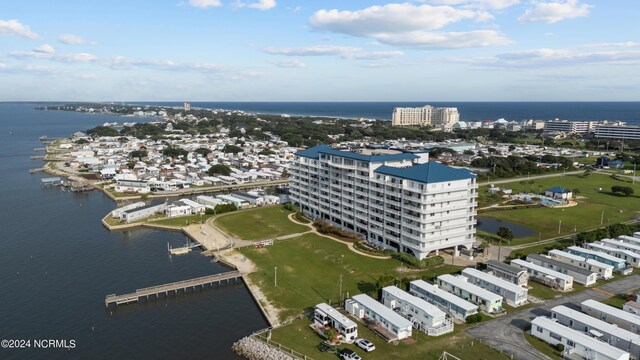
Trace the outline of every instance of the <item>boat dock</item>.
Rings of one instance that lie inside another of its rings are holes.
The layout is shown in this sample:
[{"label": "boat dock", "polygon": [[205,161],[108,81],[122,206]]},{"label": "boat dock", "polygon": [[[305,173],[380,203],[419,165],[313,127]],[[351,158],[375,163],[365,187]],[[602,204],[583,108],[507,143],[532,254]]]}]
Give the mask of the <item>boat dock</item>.
[{"label": "boat dock", "polygon": [[223,281],[227,283],[232,280],[236,281],[242,278],[242,272],[235,270],[228,272],[205,276],[187,280],[161,285],[138,289],[133,293],[119,295],[113,294],[105,296],[105,305],[107,308],[112,304],[116,305],[126,304],[134,302],[138,302],[141,298],[149,299],[150,296],[156,296],[156,298],[161,294],[167,296],[172,292],[177,295],[180,289],[185,292],[190,288],[194,290],[198,287],[205,288],[206,284],[212,286],[216,283],[220,285]]},{"label": "boat dock", "polygon": [[63,182],[61,178],[59,177],[52,177],[48,178],[42,178],[41,180],[41,184],[44,186],[51,186],[62,185]]}]

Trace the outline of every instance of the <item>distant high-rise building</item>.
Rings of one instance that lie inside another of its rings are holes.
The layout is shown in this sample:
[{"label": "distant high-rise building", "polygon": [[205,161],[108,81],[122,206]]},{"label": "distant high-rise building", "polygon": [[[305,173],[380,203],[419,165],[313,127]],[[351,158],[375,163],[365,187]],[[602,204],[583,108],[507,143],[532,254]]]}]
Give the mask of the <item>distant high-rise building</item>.
[{"label": "distant high-rise building", "polygon": [[421,107],[396,107],[393,112],[392,123],[393,126],[432,126],[449,132],[455,124],[459,121],[459,113],[457,108],[449,107],[435,107],[428,105]]},{"label": "distant high-rise building", "polygon": [[185,111],[189,111],[191,108],[190,103],[186,102],[184,102],[183,108]]}]

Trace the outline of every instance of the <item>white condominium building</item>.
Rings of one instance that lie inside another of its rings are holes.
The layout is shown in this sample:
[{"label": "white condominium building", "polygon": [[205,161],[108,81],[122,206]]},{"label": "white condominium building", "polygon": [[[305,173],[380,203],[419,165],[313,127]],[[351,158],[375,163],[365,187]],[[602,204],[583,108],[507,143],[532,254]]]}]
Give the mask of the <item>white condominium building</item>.
[{"label": "white condominium building", "polygon": [[593,121],[572,121],[555,119],[544,123],[544,133],[553,132],[582,133],[586,133],[593,132],[597,123]]},{"label": "white condominium building", "polygon": [[428,105],[421,107],[398,107],[394,109],[392,120],[392,126],[425,126],[430,125],[436,127],[440,127],[444,129],[451,129],[453,125],[459,122],[459,113],[457,108],[447,107],[435,107]]},{"label": "white condominium building", "polygon": [[292,202],[310,217],[320,219],[358,234],[371,243],[393,250],[410,254],[421,260],[431,253],[447,248],[453,248],[457,256],[460,245],[470,250],[474,241],[476,220],[477,188],[476,175],[466,169],[453,168],[434,162],[428,162],[428,153],[403,153],[376,155],[366,155],[334,149],[326,145],[320,145],[296,153],[290,169]]},{"label": "white condominium building", "polygon": [[624,125],[624,123],[619,123],[617,124],[610,124],[598,125],[595,130],[595,137],[598,138],[616,139],[627,140],[640,140],[640,126],[635,125]]}]

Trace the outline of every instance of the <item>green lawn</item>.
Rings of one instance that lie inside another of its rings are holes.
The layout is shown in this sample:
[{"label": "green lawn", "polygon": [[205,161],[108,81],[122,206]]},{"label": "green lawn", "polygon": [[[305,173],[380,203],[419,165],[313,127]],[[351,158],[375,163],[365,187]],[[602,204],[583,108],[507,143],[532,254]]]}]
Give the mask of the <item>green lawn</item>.
[{"label": "green lawn", "polygon": [[[191,215],[185,216],[172,218],[168,218],[161,220],[151,222],[154,224],[168,226],[180,227],[196,223],[200,223],[201,219],[201,215]],[[208,215],[204,214],[202,217],[203,224],[208,219],[214,215]]]},{"label": "green lawn", "polygon": [[[612,179],[607,175],[593,174],[589,176],[569,175],[563,177],[540,179],[536,180],[532,187],[537,193],[538,185],[542,185],[542,190],[555,186],[562,186],[572,189],[579,189],[577,206],[563,209],[547,208],[535,208],[481,213],[478,218],[493,218],[511,222],[526,226],[536,231],[537,234],[514,240],[511,245],[517,245],[537,240],[540,232],[543,239],[563,235],[570,235],[574,233],[574,228],[578,232],[594,229],[600,225],[603,211],[603,225],[611,224],[629,220],[636,214],[640,200],[640,184],[633,185]],[[628,197],[611,194],[610,189],[613,185],[633,186],[636,194]],[[517,182],[499,185],[502,187],[511,188],[515,191],[521,191],[522,186]],[[481,187],[480,192],[487,192],[486,187]],[[560,235],[557,231],[561,220]],[[527,191],[529,187],[527,183],[524,187]]]},{"label": "green lawn", "polygon": [[287,217],[291,212],[285,210],[280,206],[272,206],[235,212],[227,215],[221,216],[215,220],[216,225],[225,231],[243,240],[261,240],[273,238],[285,235],[309,231],[308,227],[291,222]]},{"label": "green lawn", "polygon": [[531,335],[527,332],[525,332],[525,339],[534,347],[538,350],[552,359],[561,359],[561,355],[556,348],[542,340],[535,337]]},{"label": "green lawn", "polygon": [[[373,342],[377,349],[372,352],[367,353],[353,345],[340,345],[338,349],[347,348],[352,349],[364,358],[373,360],[378,359],[388,360],[393,359],[407,359],[438,360],[444,350],[464,360],[478,360],[509,359],[507,357],[465,334],[464,330],[468,325],[456,325],[454,332],[438,337],[429,337],[414,329],[412,338],[417,341],[411,345],[401,342],[396,345],[387,343],[360,323],[358,329],[358,335]],[[337,359],[336,355],[327,352],[323,353],[315,348],[324,340],[308,327],[311,322],[307,318],[295,321],[291,324],[277,329],[272,332],[272,340],[280,343],[311,358],[320,360],[324,359],[331,360]]]},{"label": "green lawn", "polygon": [[[381,260],[367,257],[352,252],[344,244],[313,234],[307,234],[300,237],[276,242],[273,246],[262,248],[245,247],[238,250],[256,264],[258,268],[250,277],[274,303],[279,308],[284,309],[280,317],[284,319],[300,314],[305,309],[312,308],[317,304],[323,302],[336,304],[339,300],[340,279],[342,275],[342,285],[343,297],[363,293],[373,294],[377,280],[383,273],[401,277],[419,277],[424,276],[431,278],[443,274],[457,271],[462,268],[449,265],[444,265],[431,269],[407,272],[399,272],[400,262],[394,259]],[[274,286],[274,270],[277,266],[277,286]]]},{"label": "green lawn", "polygon": [[604,303],[615,307],[621,309],[626,302],[627,295],[623,294],[618,294],[603,301],[602,302]]}]

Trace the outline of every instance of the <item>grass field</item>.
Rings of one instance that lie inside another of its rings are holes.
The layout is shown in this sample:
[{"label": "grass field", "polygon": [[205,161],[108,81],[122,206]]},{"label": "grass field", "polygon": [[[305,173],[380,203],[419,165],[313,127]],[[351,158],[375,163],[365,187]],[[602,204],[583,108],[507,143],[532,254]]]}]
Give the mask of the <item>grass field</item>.
[{"label": "grass field", "polygon": [[[250,277],[274,303],[278,307],[284,310],[280,317],[284,319],[300,314],[304,309],[311,308],[320,302],[335,303],[339,302],[340,279],[342,275],[343,296],[374,292],[376,282],[381,275],[388,274],[400,277],[416,277],[426,276],[430,278],[445,273],[455,272],[462,268],[445,265],[421,271],[401,272],[401,263],[394,259],[383,260],[366,257],[352,252],[344,244],[313,234],[307,234],[300,237],[276,242],[273,246],[262,248],[245,247],[239,250],[259,267]],[[277,286],[274,286],[274,267],[277,267]]]},{"label": "grass field", "polygon": [[[547,208],[535,208],[482,213],[478,218],[494,218],[526,226],[536,231],[535,235],[513,240],[512,245],[522,244],[538,239],[538,232],[542,233],[542,238],[549,238],[561,235],[570,235],[574,233],[593,229],[599,226],[603,217],[603,225],[611,224],[629,220],[634,217],[639,208],[640,198],[640,184],[632,184],[615,180],[606,175],[598,174],[593,174],[589,176],[575,175],[568,175],[563,177],[540,179],[536,180],[532,187],[533,191],[537,192],[540,184],[543,190],[555,186],[561,186],[573,189],[579,189],[577,201],[579,205],[565,209]],[[627,197],[612,194],[610,188],[614,185],[630,186],[635,189],[635,194]],[[517,182],[499,185],[502,187],[511,188],[515,191],[521,191],[522,185]],[[482,187],[478,192],[486,192],[488,188]],[[524,187],[527,191],[529,187],[527,183]],[[560,234],[557,233],[561,221]]]},{"label": "grass field", "polygon": [[525,339],[534,347],[538,350],[552,359],[561,359],[561,354],[556,348],[549,344],[533,336],[526,332],[525,333]]},{"label": "grass field", "polygon": [[216,225],[225,231],[243,240],[260,240],[269,239],[285,235],[297,233],[302,233],[308,231],[308,227],[291,222],[287,217],[291,212],[285,210],[280,206],[272,206],[235,212],[227,215],[221,216],[215,220]]},{"label": "grass field", "polygon": [[[444,350],[464,360],[495,360],[510,359],[505,356],[463,333],[467,325],[456,325],[455,332],[438,337],[429,337],[419,331],[413,330],[413,338],[416,342],[412,344],[400,343],[396,345],[388,344],[360,323],[358,329],[358,336],[372,341],[377,348],[373,352],[367,353],[353,345],[342,345],[337,348],[348,348],[355,351],[364,358],[373,360],[380,359],[386,360],[393,359],[407,359],[438,360]],[[334,360],[338,358],[335,354],[320,351],[315,348],[323,339],[309,328],[310,320],[306,319],[295,320],[292,324],[277,329],[272,332],[272,340],[280,343],[292,349],[318,360]]]}]

